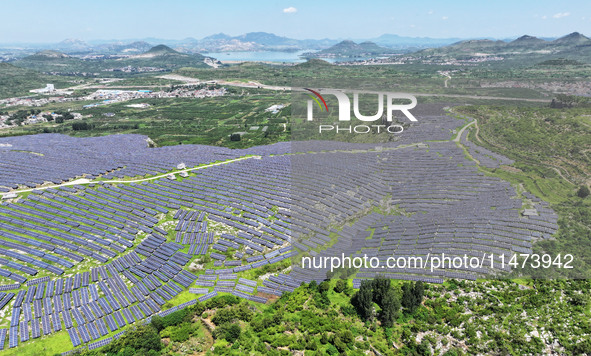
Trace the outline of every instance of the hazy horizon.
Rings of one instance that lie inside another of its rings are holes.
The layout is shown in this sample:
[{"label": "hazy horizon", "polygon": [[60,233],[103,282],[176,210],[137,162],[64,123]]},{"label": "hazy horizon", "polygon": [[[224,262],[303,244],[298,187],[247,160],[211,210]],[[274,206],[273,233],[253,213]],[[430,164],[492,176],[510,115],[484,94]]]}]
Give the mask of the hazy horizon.
[{"label": "hazy horizon", "polygon": [[55,43],[68,39],[79,39],[87,42],[118,41],[153,38],[175,41],[191,37],[198,39],[214,34],[223,33],[233,36],[251,32],[266,32],[294,39],[370,39],[385,34],[394,34],[404,37],[455,38],[489,38],[502,39],[515,38],[525,34],[548,38],[560,37],[573,32],[591,33],[591,3],[582,1],[557,2],[528,0],[519,2],[504,0],[493,3],[477,3],[465,0],[442,2],[430,0],[414,4],[400,4],[382,0],[370,2],[336,1],[317,2],[308,0],[293,1],[271,1],[248,3],[235,1],[215,2],[173,0],[164,5],[153,0],[103,1],[96,3],[61,0],[47,2],[38,0],[22,1],[7,0],[2,3],[3,20],[0,25],[0,43],[30,43],[34,44]]}]

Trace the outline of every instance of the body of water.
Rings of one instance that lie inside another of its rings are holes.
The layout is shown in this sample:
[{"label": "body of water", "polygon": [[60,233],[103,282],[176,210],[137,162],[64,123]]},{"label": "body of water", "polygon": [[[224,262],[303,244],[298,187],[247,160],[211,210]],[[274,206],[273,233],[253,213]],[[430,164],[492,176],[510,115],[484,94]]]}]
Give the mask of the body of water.
[{"label": "body of water", "polygon": [[221,61],[247,61],[270,62],[283,62],[292,63],[305,62],[305,59],[300,58],[301,55],[306,52],[312,52],[309,50],[304,51],[290,52],[266,51],[242,52],[218,52],[202,53],[203,55],[215,58]]},{"label": "body of water", "polygon": [[[226,52],[216,52],[202,53],[203,55],[215,58],[223,62],[226,61],[235,61],[240,62],[244,61],[259,62],[293,63],[298,63],[305,62],[307,59],[299,57],[306,52],[314,52],[314,50],[303,50],[301,51],[291,52],[269,51],[252,51],[236,52],[232,51]],[[372,59],[372,57],[355,57],[357,58],[318,58],[331,63],[347,61]],[[373,57],[373,58],[382,58],[380,57]]]}]

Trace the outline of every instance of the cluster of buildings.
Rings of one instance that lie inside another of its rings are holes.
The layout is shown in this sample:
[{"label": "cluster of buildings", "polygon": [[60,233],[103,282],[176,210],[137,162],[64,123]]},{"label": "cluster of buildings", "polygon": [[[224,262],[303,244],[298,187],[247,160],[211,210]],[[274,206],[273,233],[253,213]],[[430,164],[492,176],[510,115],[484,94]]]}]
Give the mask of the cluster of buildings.
[{"label": "cluster of buildings", "polygon": [[167,72],[171,71],[170,69],[155,67],[141,67],[129,66],[125,66],[123,67],[113,68],[103,69],[103,71],[110,72],[115,72],[134,73],[155,72]]},{"label": "cluster of buildings", "polygon": [[[53,121],[62,116],[53,112],[47,111],[36,114],[32,114],[27,116],[19,125],[29,125],[43,123]],[[18,124],[11,122],[12,115],[0,115],[0,130],[18,126]],[[74,120],[79,120],[85,118],[92,117],[92,115],[87,115],[85,116],[80,113],[74,112],[69,113],[72,115]]]},{"label": "cluster of buildings", "polygon": [[[76,97],[68,97],[67,94],[71,94],[71,92],[47,91],[43,93],[50,94],[62,94],[65,96],[59,96],[43,97],[39,98],[34,96],[9,98],[0,100],[0,107],[13,107],[17,106],[40,107],[52,103],[59,103],[79,101],[100,100],[100,102],[95,103],[84,106],[86,108],[143,98],[174,98],[183,97],[200,98],[222,96],[227,93],[226,87],[210,89],[206,88],[197,89],[189,87],[181,86],[173,90],[167,91],[135,90],[119,90],[101,89],[88,95]],[[48,90],[49,86],[42,90]]]},{"label": "cluster of buildings", "polygon": [[458,59],[439,56],[409,57],[411,56],[397,56],[386,58],[372,58],[360,60],[336,62],[335,65],[385,65],[418,63],[436,65],[449,65],[468,66],[475,65],[478,63],[493,61],[500,61],[504,60],[504,57],[485,54],[478,54],[474,56],[466,59]]}]

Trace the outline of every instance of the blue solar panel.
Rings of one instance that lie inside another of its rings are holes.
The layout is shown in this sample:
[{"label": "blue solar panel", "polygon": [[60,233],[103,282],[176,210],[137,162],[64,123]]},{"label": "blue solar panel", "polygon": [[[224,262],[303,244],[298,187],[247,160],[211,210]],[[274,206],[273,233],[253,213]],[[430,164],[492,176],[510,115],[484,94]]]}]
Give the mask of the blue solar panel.
[{"label": "blue solar panel", "polygon": [[9,348],[13,348],[17,346],[18,346],[18,327],[16,326],[11,326],[11,328],[9,330]]},{"label": "blue solar panel", "polygon": [[106,323],[108,328],[109,328],[110,332],[112,332],[118,329],[117,325],[113,316],[114,315],[107,315],[104,319]]},{"label": "blue solar panel", "polygon": [[28,322],[24,321],[23,321],[21,322],[20,323],[20,327],[19,331],[20,337],[20,341],[23,342],[28,341],[29,339]]},{"label": "blue solar panel", "polygon": [[85,343],[90,342],[91,340],[90,336],[87,329],[85,325],[81,325],[76,328],[81,337],[82,341]]},{"label": "blue solar panel", "polygon": [[67,329],[68,329],[73,327],[73,323],[71,313],[69,310],[65,310],[62,314],[64,320],[64,324]]},{"label": "blue solar panel", "polygon": [[39,320],[38,318],[33,318],[35,319],[31,320],[32,334],[32,338],[37,338],[41,336]]},{"label": "blue solar panel", "polygon": [[5,345],[5,341],[7,332],[7,329],[0,329],[0,351],[4,349]]},{"label": "blue solar panel", "polygon": [[19,321],[21,309],[22,308],[16,307],[14,308],[13,309],[11,319],[11,327],[17,327]]},{"label": "blue solar panel", "polygon": [[124,315],[127,320],[129,324],[133,323],[137,320],[136,319],[128,308],[126,308],[122,310]]},{"label": "blue solar panel", "polygon": [[119,327],[122,327],[126,325],[127,324],[124,318],[123,317],[122,313],[119,311],[115,311],[113,314],[114,317]]},{"label": "blue solar panel", "polygon": [[77,309],[71,309],[72,315],[78,326],[83,325],[87,322],[86,321],[79,310]]},{"label": "blue solar panel", "polygon": [[52,314],[53,327],[53,331],[55,332],[57,331],[61,331],[61,322],[60,317],[58,312]]},{"label": "blue solar panel", "polygon": [[104,336],[108,334],[108,332],[107,328],[103,319],[97,319],[96,324],[98,326],[98,330],[101,336]]},{"label": "blue solar panel", "polygon": [[71,328],[67,330],[71,340],[73,347],[77,347],[77,346],[81,345],[81,341],[75,328]]},{"label": "blue solar panel", "polygon": [[84,316],[86,320],[90,322],[95,320],[95,317],[91,311],[88,305],[82,305],[80,309]]},{"label": "blue solar panel", "polygon": [[98,329],[96,325],[96,322],[92,322],[87,324],[88,329],[91,339],[94,340],[98,339],[100,337]]},{"label": "blue solar panel", "polygon": [[101,347],[107,345],[113,341],[113,338],[106,338],[106,339],[95,342],[88,345],[88,349],[91,350],[93,350]]}]

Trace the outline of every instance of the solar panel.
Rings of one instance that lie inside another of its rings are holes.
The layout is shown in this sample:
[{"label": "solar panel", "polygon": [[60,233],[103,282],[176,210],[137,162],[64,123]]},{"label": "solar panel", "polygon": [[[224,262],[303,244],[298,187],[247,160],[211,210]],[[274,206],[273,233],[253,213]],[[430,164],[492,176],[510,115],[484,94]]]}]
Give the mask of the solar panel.
[{"label": "solar panel", "polygon": [[98,330],[101,336],[104,336],[108,334],[108,332],[107,328],[103,319],[97,319],[96,322],[97,327],[98,325]]},{"label": "solar panel", "polygon": [[50,334],[52,332],[51,328],[50,317],[46,315],[41,318],[43,331],[43,334],[46,335]]},{"label": "solar panel", "polygon": [[99,307],[98,303],[93,301],[94,302],[89,303],[88,306],[92,311],[97,318],[99,318],[103,316],[104,314],[102,310]]},{"label": "solar panel", "polygon": [[13,327],[17,327],[18,325],[19,320],[21,311],[21,308],[17,307],[14,307],[12,311],[11,322],[10,326]]},{"label": "solar panel", "polygon": [[98,339],[100,337],[99,332],[97,327],[96,322],[91,322],[87,324],[89,334],[91,339],[94,340]]},{"label": "solar panel", "polygon": [[52,314],[53,328],[53,330],[54,332],[61,331],[61,322],[60,317],[58,312]]},{"label": "solar panel", "polygon": [[129,309],[127,308],[123,309],[122,308],[123,314],[127,320],[128,323],[130,324],[135,322],[136,320],[136,319]]},{"label": "solar panel", "polygon": [[81,345],[81,341],[78,335],[76,328],[70,328],[68,329],[67,329],[70,339],[72,343],[73,347],[77,347],[77,346]]},{"label": "solar panel", "polygon": [[71,313],[69,310],[65,310],[62,314],[64,320],[64,324],[67,329],[68,329],[73,327],[73,323]]},{"label": "solar panel", "polygon": [[126,325],[125,319],[123,317],[122,313],[119,311],[115,311],[113,314],[114,317],[119,327],[122,327]]},{"label": "solar panel", "polygon": [[29,339],[28,322],[24,321],[23,321],[21,322],[20,323],[20,327],[19,331],[20,337],[20,341],[23,342],[28,341]]},{"label": "solar panel", "polygon": [[11,326],[9,330],[9,348],[13,348],[17,346],[18,346],[18,327],[16,326]]},{"label": "solar panel", "polygon": [[93,350],[107,345],[113,341],[113,338],[107,338],[103,340],[102,340],[92,343],[89,344],[88,347],[89,350]]},{"label": "solar panel", "polygon": [[35,319],[31,320],[32,338],[37,338],[41,336],[39,320],[41,320],[37,318],[33,318]]},{"label": "solar panel", "polygon": [[81,325],[76,328],[76,329],[79,334],[80,334],[81,338],[84,343],[87,343],[91,341],[91,337],[90,336],[87,327],[86,329],[86,325]]},{"label": "solar panel", "polygon": [[86,321],[82,315],[82,313],[77,309],[71,309],[71,313],[77,324],[78,326],[83,325],[87,322]]},{"label": "solar panel", "polygon": [[109,328],[110,332],[112,332],[118,329],[117,325],[113,316],[114,315],[106,315],[104,319],[106,323],[108,328]]},{"label": "solar panel", "polygon": [[[90,304],[88,305],[82,305],[80,309],[87,321],[91,322],[95,320],[95,317],[92,312],[89,306]],[[93,303],[95,303],[94,301]]]}]

